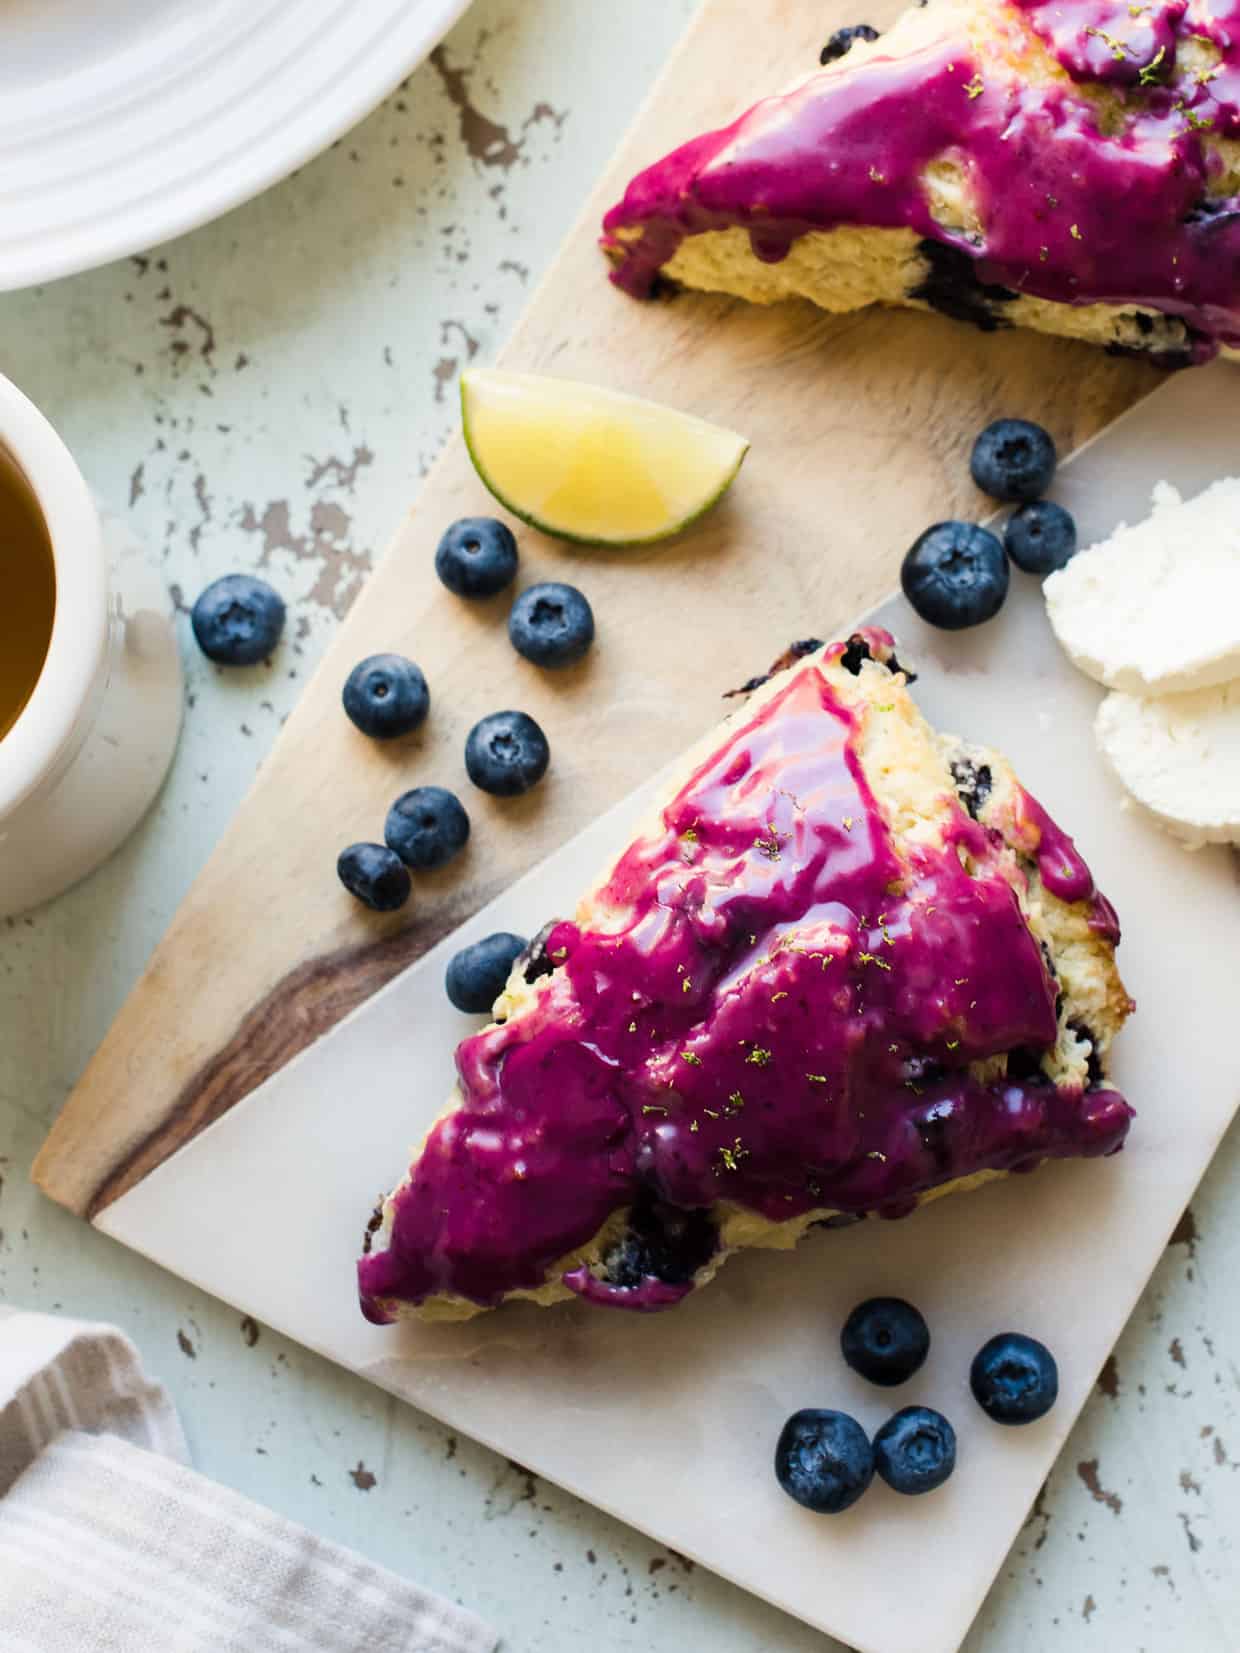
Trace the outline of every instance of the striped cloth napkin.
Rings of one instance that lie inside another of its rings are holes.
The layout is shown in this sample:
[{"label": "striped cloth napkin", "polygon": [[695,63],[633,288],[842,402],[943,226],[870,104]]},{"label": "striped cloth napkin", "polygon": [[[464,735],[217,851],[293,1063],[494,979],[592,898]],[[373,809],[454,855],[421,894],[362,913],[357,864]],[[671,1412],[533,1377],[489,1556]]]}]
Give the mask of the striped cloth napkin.
[{"label": "striped cloth napkin", "polygon": [[197,1474],[191,1469],[180,1423],[165,1389],[145,1378],[134,1345],[114,1328],[0,1308],[0,1653],[350,1653],[493,1653],[498,1638],[475,1617]]}]

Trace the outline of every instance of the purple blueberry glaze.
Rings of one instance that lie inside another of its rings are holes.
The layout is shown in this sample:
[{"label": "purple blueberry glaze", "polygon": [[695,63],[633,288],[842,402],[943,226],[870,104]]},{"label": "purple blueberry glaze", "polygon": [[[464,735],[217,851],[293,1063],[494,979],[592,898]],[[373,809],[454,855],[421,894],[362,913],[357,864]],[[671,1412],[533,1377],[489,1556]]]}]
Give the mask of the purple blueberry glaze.
[{"label": "purple blueberry glaze", "polygon": [[[1110,1154],[1123,1144],[1132,1110],[1115,1090],[1057,1087],[1044,1077],[979,1084],[965,1064],[1005,1051],[1045,1052],[1056,1042],[1056,987],[1008,879],[1019,876],[1001,838],[971,821],[954,801],[944,846],[895,845],[856,754],[860,722],[816,665],[798,670],[772,699],[735,727],[662,812],[661,830],[628,848],[596,901],[594,928],[563,921],[544,940],[553,966],[536,1011],[466,1039],[456,1054],[463,1102],[435,1126],[396,1205],[389,1245],[358,1264],[363,1308],[375,1320],[387,1319],[383,1298],[417,1303],[444,1292],[490,1306],[510,1291],[542,1285],[550,1266],[593,1238],[608,1217],[649,1196],[689,1212],[728,1200],[779,1221],[817,1209],[902,1216],[926,1189],[979,1169],[1024,1169],[1045,1158]],[[1093,899],[1093,882],[1069,841],[1031,799],[1023,810],[1031,851],[1070,900]],[[562,1279],[587,1300],[638,1308],[664,1307],[692,1287],[650,1279],[627,1291],[571,1266]],[[876,656],[891,650],[886,633],[863,633]]]},{"label": "purple blueberry glaze", "polygon": [[674,1306],[694,1289],[692,1281],[672,1284],[648,1277],[635,1287],[624,1287],[611,1284],[598,1278],[585,1264],[562,1275],[563,1283],[583,1299],[596,1305],[623,1308],[630,1311],[651,1312]]},{"label": "purple blueberry glaze", "polygon": [[1120,923],[1114,906],[1097,888],[1087,864],[1076,848],[1073,839],[1054,822],[1042,806],[1027,793],[1022,792],[1018,808],[1018,825],[1027,834],[1032,834],[1039,874],[1044,887],[1061,900],[1070,903],[1089,902],[1089,927],[1103,939],[1117,946],[1121,938]]},{"label": "purple blueberry glaze", "polygon": [[1169,78],[1176,65],[1178,37],[1187,9],[1187,1],[1117,0],[1011,0],[1015,7],[1026,14],[1031,28],[1050,49],[1072,78],[1079,83],[1101,82],[1119,86],[1147,86]]},{"label": "purple blueberry glaze", "polygon": [[[612,279],[634,295],[645,297],[686,236],[743,226],[759,259],[779,261],[802,234],[846,224],[906,228],[971,260],[978,282],[996,291],[1064,302],[1141,306],[1182,318],[1192,359],[1205,360],[1224,343],[1240,344],[1240,199],[1206,193],[1219,165],[1204,140],[1240,133],[1240,0],[1208,0],[1188,16],[1185,0],[1003,0],[997,22],[1026,22],[1077,83],[1108,86],[1127,109],[1121,132],[1103,132],[1096,108],[1067,81],[1049,82],[1015,68],[982,70],[960,40],[934,42],[895,60],[872,54],[860,67],[832,66],[791,92],[759,104],[731,126],[693,141],[639,175],[605,221],[603,245],[617,262]],[[985,229],[979,241],[932,218],[922,177],[929,161],[953,155],[963,168]],[[1189,37],[1211,66],[1178,73]]]}]

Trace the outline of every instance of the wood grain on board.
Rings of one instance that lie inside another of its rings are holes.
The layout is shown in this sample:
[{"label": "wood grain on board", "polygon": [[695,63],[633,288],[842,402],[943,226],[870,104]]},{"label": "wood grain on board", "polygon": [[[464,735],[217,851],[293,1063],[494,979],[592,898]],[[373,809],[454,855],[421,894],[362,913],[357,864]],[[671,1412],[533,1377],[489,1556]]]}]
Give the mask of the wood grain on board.
[{"label": "wood grain on board", "polygon": [[[929,521],[984,509],[967,480],[967,451],[976,429],[1002,412],[1038,417],[1066,452],[1156,385],[1155,371],[1078,345],[1014,332],[981,334],[934,316],[873,311],[831,319],[800,303],[764,310],[697,294],[641,306],[611,287],[595,243],[599,218],[640,165],[811,67],[826,34],[853,17],[842,0],[707,0],[500,358],[509,367],[587,378],[661,399],[746,432],[754,448],[725,505],[676,544],[624,554],[570,549],[523,530],[521,582],[556,577],[581,585],[596,608],[599,642],[582,664],[545,674],[515,656],[504,634],[508,597],[470,606],[450,596],[433,577],[432,549],[451,519],[493,509],[458,439],[449,446],[359,598],[235,817],[65,1108],[34,1167],[34,1179],[52,1197],[86,1216],[98,1212],[504,887],[693,740],[722,713],[721,694],[764,668],[792,637],[833,634],[892,588],[903,550]],[[333,866],[343,844],[380,837],[387,806],[402,789],[428,781],[450,786],[466,799],[475,828],[467,855],[439,873],[418,879],[410,906],[385,920],[366,913],[339,888]],[[393,649],[417,658],[433,687],[432,716],[419,734],[389,750],[361,738],[340,712],[340,684],[359,657]],[[547,729],[554,756],[548,780],[526,799],[500,802],[474,791],[463,774],[463,737],[477,717],[511,705],[529,711]],[[900,9],[886,0],[866,15],[880,26]]]}]

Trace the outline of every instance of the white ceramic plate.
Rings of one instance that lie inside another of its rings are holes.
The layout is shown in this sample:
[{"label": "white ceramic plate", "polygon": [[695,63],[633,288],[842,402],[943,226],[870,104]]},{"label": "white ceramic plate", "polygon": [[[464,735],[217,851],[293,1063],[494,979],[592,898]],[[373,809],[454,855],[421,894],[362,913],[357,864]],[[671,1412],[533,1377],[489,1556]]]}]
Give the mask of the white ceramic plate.
[{"label": "white ceramic plate", "polygon": [[0,289],[13,289],[90,268],[186,231],[251,197],[304,163],[368,113],[421,61],[465,10],[469,0],[4,0],[0,7]]},{"label": "white ceramic plate", "polygon": [[[1126,1152],[1113,1160],[1056,1165],[937,1203],[908,1219],[810,1236],[796,1253],[734,1257],[710,1287],[667,1314],[641,1318],[577,1303],[543,1311],[519,1305],[464,1325],[373,1327],[359,1317],[353,1261],[376,1191],[396,1180],[450,1087],[454,1043],[473,1025],[446,1004],[442,971],[453,948],[496,929],[533,933],[545,917],[571,910],[584,880],[621,847],[654,782],[581,834],[102,1214],[100,1228],[214,1293],[866,1653],[947,1653],[958,1646],[1240,1098],[1232,1042],[1209,1035],[1235,1022],[1236,861],[1223,850],[1189,855],[1122,805],[1094,753],[1090,725],[1100,692],[1068,664],[1051,637],[1036,582],[1018,578],[1003,616],[977,633],[950,636],[923,628],[899,598],[877,611],[923,674],[914,693],[934,722],[1006,748],[1026,783],[1077,839],[1124,920],[1123,974],[1141,1009],[1119,1042],[1115,1078],[1139,1111]],[[911,1298],[927,1313],[935,1339],[928,1364],[893,1404],[930,1403],[951,1416],[961,1443],[956,1476],[930,1499],[902,1499],[878,1484],[843,1518],[812,1517],[779,1492],[770,1469],[774,1440],[787,1413],[804,1405],[839,1405],[876,1429],[894,1402],[843,1368],[838,1329],[853,1304],[880,1291]],[[1090,538],[1147,509],[1151,484],[1162,475],[1193,492],[1234,466],[1239,376],[1225,366],[1180,376],[1106,433],[1062,473],[1058,490]],[[1005,1431],[987,1422],[967,1392],[968,1362],[988,1335],[1013,1327],[1045,1338],[1061,1362],[1060,1405],[1033,1427]],[[757,669],[786,639],[758,643]]]}]

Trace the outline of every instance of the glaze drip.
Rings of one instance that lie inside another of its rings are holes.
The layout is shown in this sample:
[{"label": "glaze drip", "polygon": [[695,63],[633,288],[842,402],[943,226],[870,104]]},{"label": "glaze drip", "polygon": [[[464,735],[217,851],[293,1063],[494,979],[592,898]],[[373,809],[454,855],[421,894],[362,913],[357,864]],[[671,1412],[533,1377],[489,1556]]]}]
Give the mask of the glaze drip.
[{"label": "glaze drip", "polygon": [[[462,1103],[436,1124],[396,1203],[389,1245],[359,1263],[363,1307],[383,1320],[383,1297],[416,1303],[445,1292],[488,1306],[512,1291],[539,1287],[554,1264],[571,1290],[616,1307],[658,1308],[683,1296],[714,1246],[707,1214],[726,1203],[781,1221],[815,1211],[904,1215],[929,1187],[984,1169],[1024,1168],[1046,1157],[1108,1154],[1122,1145],[1131,1111],[1114,1090],[1056,1087],[1035,1063],[984,1084],[966,1066],[1006,1051],[1047,1052],[1057,1040],[1056,982],[1018,904],[1001,839],[972,821],[947,789],[948,828],[940,842],[896,843],[858,756],[867,703],[849,707],[814,662],[738,723],[662,811],[660,831],[628,848],[594,902],[592,926],[561,922],[541,942],[553,970],[533,1007],[462,1042],[457,1057]],[[1024,812],[1030,852],[1071,900],[1093,900],[1093,881],[1068,840],[1030,798]],[[620,1222],[601,1275],[573,1258],[610,1219]],[[861,635],[876,657],[890,658],[891,639],[873,630]]]}]

